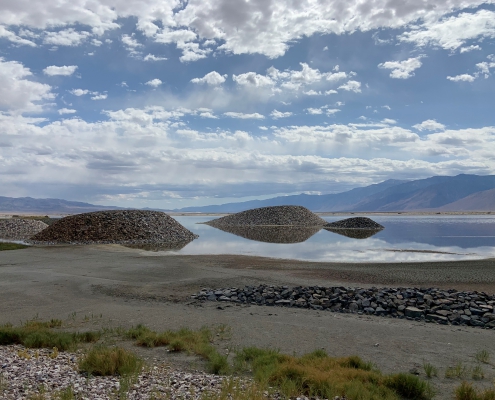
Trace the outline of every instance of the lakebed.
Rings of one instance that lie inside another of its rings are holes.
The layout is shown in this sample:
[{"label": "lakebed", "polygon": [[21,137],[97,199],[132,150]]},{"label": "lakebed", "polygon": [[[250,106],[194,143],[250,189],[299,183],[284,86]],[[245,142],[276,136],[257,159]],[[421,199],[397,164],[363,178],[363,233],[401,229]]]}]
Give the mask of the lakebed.
[{"label": "lakebed", "polygon": [[[413,263],[341,263],[315,262],[236,255],[180,255],[163,252],[152,252],[115,245],[95,245],[91,246],[64,246],[34,247],[22,250],[2,252],[0,259],[0,323],[17,323],[36,317],[41,319],[66,318],[76,315],[89,326],[126,327],[142,323],[155,330],[176,329],[186,326],[192,329],[222,324],[231,328],[231,337],[222,346],[224,350],[251,346],[277,348],[286,353],[300,354],[323,348],[331,355],[344,356],[355,354],[372,361],[384,372],[417,371],[423,375],[422,366],[425,361],[437,366],[440,377],[432,379],[440,399],[449,399],[461,380],[444,378],[445,369],[460,362],[468,368],[476,365],[475,354],[484,349],[495,356],[494,330],[463,326],[444,325],[400,319],[297,308],[260,306],[245,304],[195,301],[189,297],[203,288],[239,287],[260,285],[372,287],[441,287],[446,289],[475,290],[495,294],[495,259],[462,261]],[[492,385],[495,371],[491,365],[483,365],[486,378],[476,383],[479,387]],[[150,358],[167,357],[166,351],[142,350]],[[176,359],[184,368],[197,366],[194,360]]]}]

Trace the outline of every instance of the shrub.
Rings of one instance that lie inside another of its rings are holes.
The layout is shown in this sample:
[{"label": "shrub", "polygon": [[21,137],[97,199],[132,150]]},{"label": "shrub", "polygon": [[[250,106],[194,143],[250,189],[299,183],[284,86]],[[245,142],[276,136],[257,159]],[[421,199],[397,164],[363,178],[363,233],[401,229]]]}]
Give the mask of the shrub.
[{"label": "shrub", "polygon": [[112,375],[127,375],[139,373],[143,365],[141,360],[134,354],[122,348],[111,348],[100,346],[96,346],[89,351],[79,362],[79,368],[80,372],[85,372],[91,375],[105,376]]}]

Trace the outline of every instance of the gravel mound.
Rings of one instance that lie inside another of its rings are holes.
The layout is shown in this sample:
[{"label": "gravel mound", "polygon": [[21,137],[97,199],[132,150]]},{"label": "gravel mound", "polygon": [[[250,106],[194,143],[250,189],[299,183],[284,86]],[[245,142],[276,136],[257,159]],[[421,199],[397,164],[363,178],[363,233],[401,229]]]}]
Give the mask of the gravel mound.
[{"label": "gravel mound", "polygon": [[361,229],[334,229],[324,228],[328,231],[334,233],[354,239],[366,239],[373,236],[379,232],[381,230]]},{"label": "gravel mound", "polygon": [[297,226],[313,227],[326,225],[326,221],[321,218],[306,208],[301,206],[274,206],[270,207],[265,207],[244,211],[207,222],[206,224],[216,227],[223,226]]},{"label": "gravel mound", "polygon": [[320,227],[304,227],[282,226],[213,226],[218,229],[247,239],[261,242],[282,244],[299,243],[303,242],[307,240],[321,229]]},{"label": "gravel mound", "polygon": [[447,290],[443,290],[435,288],[391,288],[327,287],[315,286],[307,287],[299,286],[295,287],[259,285],[240,288],[203,289],[190,297],[197,300],[202,301],[233,302],[265,306],[279,306],[362,314],[396,318],[405,318],[425,322],[430,322],[448,325],[459,325],[495,329],[495,315],[494,310],[495,296],[482,292]]},{"label": "gravel mound", "polygon": [[323,227],[326,229],[359,229],[376,230],[380,230],[385,228],[371,219],[366,217],[353,217],[355,218],[350,218],[330,223],[328,223]]},{"label": "gravel mound", "polygon": [[162,212],[134,210],[112,210],[79,214],[63,218],[31,238],[29,242],[35,244],[108,244],[112,243],[123,244],[144,244],[188,242],[198,237],[185,228],[174,219]]},{"label": "gravel mound", "polygon": [[10,219],[0,219],[0,238],[10,240],[25,240],[38,233],[48,227],[48,225],[40,221],[34,220],[15,218]]}]

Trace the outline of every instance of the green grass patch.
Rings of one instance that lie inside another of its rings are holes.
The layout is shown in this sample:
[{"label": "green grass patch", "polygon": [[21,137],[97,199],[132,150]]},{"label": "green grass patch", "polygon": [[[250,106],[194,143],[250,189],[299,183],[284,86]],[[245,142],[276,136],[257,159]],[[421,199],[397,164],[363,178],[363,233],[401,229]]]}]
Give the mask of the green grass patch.
[{"label": "green grass patch", "polygon": [[239,367],[243,366],[252,372],[256,381],[263,385],[275,387],[285,396],[292,397],[303,395],[330,398],[337,396],[345,396],[351,399],[374,400],[386,400],[411,399],[424,400],[432,398],[433,393],[428,383],[413,375],[407,374],[383,375],[370,364],[356,356],[340,358],[332,358],[321,350],[299,357],[285,355],[273,350],[266,350],[250,347],[236,353],[235,364]]},{"label": "green grass patch", "polygon": [[139,373],[143,367],[143,363],[136,355],[129,351],[122,348],[116,347],[112,348],[100,346],[95,346],[80,360],[79,365],[80,372],[84,372],[94,376],[107,376],[114,375],[127,376]]},{"label": "green grass patch", "polygon": [[455,391],[455,400],[495,400],[495,390],[493,389],[478,390],[472,386],[472,384],[466,382],[462,382],[462,383]]},{"label": "green grass patch", "polygon": [[28,246],[16,243],[4,242],[0,242],[0,251],[15,250],[24,249],[30,247]]},{"label": "green grass patch", "polygon": [[475,358],[478,362],[487,364],[489,363],[490,353],[486,350],[481,350],[475,354]]},{"label": "green grass patch", "polygon": [[426,362],[423,363],[423,368],[426,375],[428,379],[432,379],[430,378],[435,377],[438,375],[438,371],[437,368],[430,363]]},{"label": "green grass patch", "polygon": [[463,362],[457,362],[454,366],[450,366],[446,368],[445,377],[447,378],[452,379],[459,378],[457,379],[465,378],[469,370],[466,366],[461,363]]},{"label": "green grass patch", "polygon": [[197,355],[208,361],[207,365],[209,372],[217,374],[226,374],[231,370],[226,356],[219,353],[213,345],[213,333],[207,328],[202,328],[196,331],[186,328],[175,331],[170,330],[159,333],[152,331],[143,325],[137,325],[126,332],[125,336],[136,341],[137,346],[152,347],[166,346],[170,351],[177,352],[185,352]]},{"label": "green grass patch", "polygon": [[0,345],[10,345],[15,344],[22,345],[29,348],[56,348],[61,351],[72,350],[76,348],[79,343],[90,343],[98,341],[101,335],[100,332],[85,332],[79,333],[67,332],[53,329],[60,327],[62,323],[60,320],[51,319],[53,320],[46,322],[34,320],[28,321],[24,325],[16,327],[10,324],[0,326]]}]

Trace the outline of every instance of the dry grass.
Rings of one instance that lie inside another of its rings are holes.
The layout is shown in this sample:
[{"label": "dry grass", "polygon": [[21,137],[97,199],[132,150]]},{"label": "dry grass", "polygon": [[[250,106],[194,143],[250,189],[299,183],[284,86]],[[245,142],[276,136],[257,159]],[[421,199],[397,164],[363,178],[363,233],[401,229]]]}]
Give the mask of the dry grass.
[{"label": "dry grass", "polygon": [[79,368],[80,372],[85,372],[90,375],[103,376],[115,375],[126,376],[139,373],[142,369],[143,363],[136,355],[129,351],[118,347],[111,348],[100,346],[96,346],[87,353],[79,362]]}]

